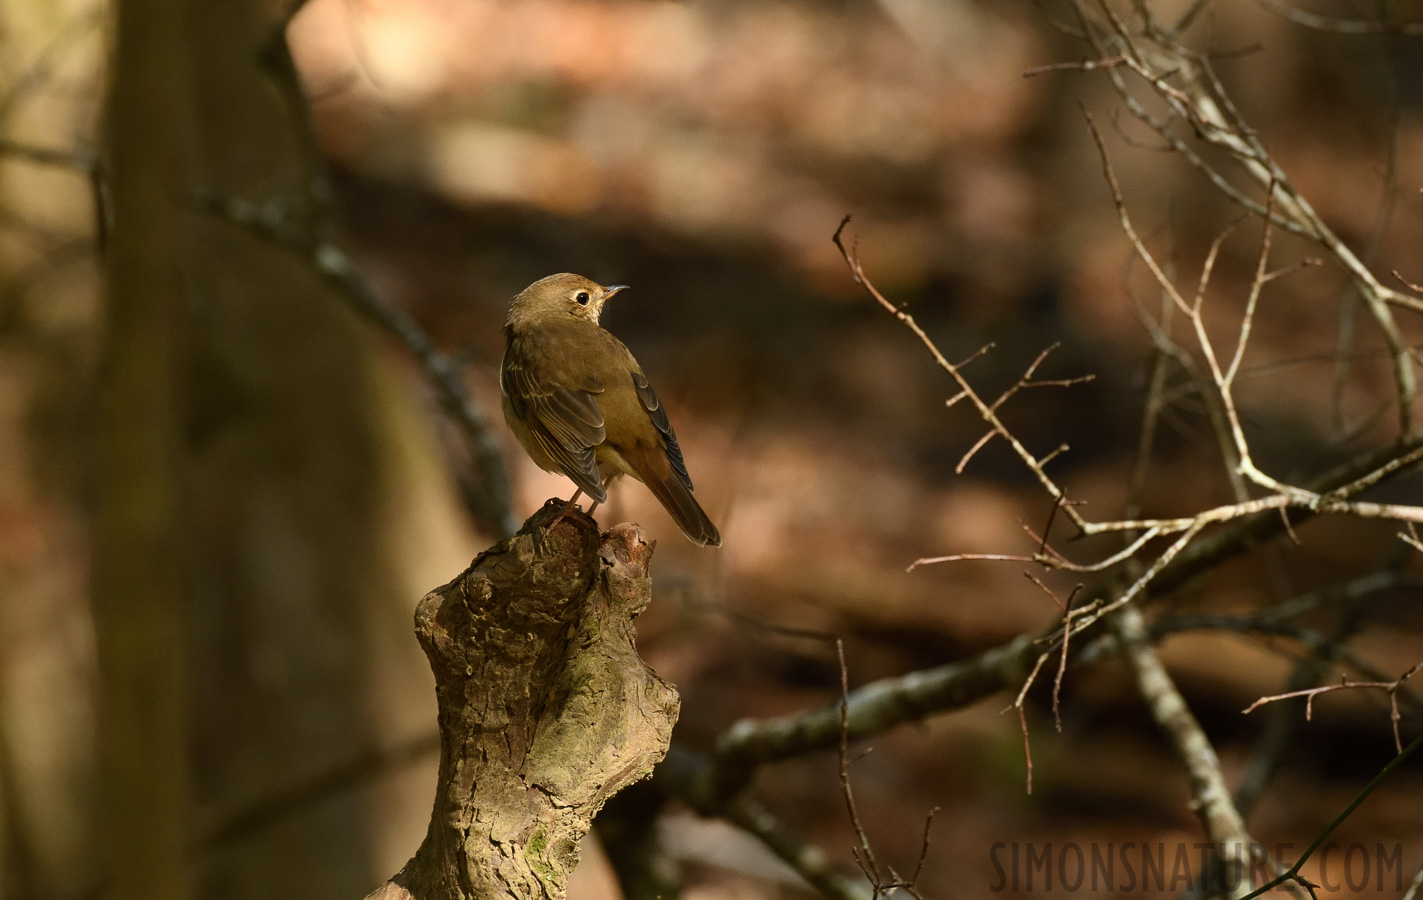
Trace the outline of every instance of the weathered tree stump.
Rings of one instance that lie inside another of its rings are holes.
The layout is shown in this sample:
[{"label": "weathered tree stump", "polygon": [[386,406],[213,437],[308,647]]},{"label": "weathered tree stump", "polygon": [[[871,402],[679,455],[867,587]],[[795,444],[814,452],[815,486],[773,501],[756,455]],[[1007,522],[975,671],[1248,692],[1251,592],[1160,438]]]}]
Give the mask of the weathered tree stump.
[{"label": "weathered tree stump", "polygon": [[600,536],[594,521],[575,509],[547,528],[564,504],[552,500],[513,537],[480,554],[462,576],[425,596],[415,611],[416,633],[435,674],[441,736],[439,779],[428,834],[416,854],[394,878],[371,894],[367,900],[489,900],[493,898],[563,898],[568,875],[577,863],[578,843],[608,797],[646,776],[665,753],[679,709],[678,693],[646,666],[636,653],[632,621],[650,602],[649,562],[653,548],[636,525],[621,525]]}]

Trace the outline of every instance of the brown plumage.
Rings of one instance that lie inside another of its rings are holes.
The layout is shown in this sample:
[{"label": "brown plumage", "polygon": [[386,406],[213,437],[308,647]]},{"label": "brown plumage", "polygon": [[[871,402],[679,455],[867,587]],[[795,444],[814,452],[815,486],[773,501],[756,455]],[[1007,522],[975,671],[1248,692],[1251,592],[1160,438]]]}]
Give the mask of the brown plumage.
[{"label": "brown plumage", "polygon": [[658,397],[627,347],[598,324],[604,302],[626,286],[603,287],[581,276],[563,273],[536,281],[513,299],[505,329],[506,349],[499,374],[505,419],[531,458],[544,470],[566,474],[579,489],[599,502],[606,501],[605,484],[625,473],[646,485],[690,540],[699,545],[720,546],[720,533],[695,499],[675,432]]}]

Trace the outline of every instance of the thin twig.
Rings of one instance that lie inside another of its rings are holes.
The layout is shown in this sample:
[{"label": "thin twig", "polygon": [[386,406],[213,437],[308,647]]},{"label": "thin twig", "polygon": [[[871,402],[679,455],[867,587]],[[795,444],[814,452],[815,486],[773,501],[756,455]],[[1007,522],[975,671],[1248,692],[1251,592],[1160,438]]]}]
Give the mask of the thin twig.
[{"label": "thin twig", "polygon": [[900,888],[918,900],[922,900],[916,884],[929,850],[932,819],[939,809],[935,808],[927,815],[920,852],[913,876],[905,880],[890,866],[882,870],[877,860],[859,814],[852,787],[849,771],[850,764],[848,749],[850,729],[849,722],[850,693],[848,683],[848,668],[845,661],[843,641],[837,638],[835,643],[840,673],[841,700],[840,704],[839,777],[842,794],[858,846],[852,849],[852,855],[870,884],[874,900],[888,896]]},{"label": "thin twig", "polygon": [[1398,707],[1398,693],[1406,681],[1423,668],[1422,660],[1393,681],[1349,682],[1346,676],[1341,676],[1340,683],[1286,692],[1259,698],[1242,711],[1246,715],[1267,704],[1282,700],[1302,697],[1306,698],[1305,721],[1312,720],[1312,707],[1315,696],[1342,690],[1365,689],[1380,689],[1388,693],[1390,704],[1390,719],[1397,752],[1401,753],[1403,748],[1399,728],[1401,717]]},{"label": "thin twig", "polygon": [[702,815],[722,817],[755,837],[824,896],[830,900],[874,900],[863,883],[833,866],[823,849],[802,840],[770,811],[752,797],[741,795],[728,800],[711,796],[707,789],[712,782],[712,763],[699,753],[674,744],[655,773],[653,784],[685,802]]},{"label": "thin twig", "polygon": [[[1348,272],[1390,348],[1393,358],[1401,431],[1409,435],[1413,427],[1412,400],[1417,389],[1412,357],[1389,307],[1423,311],[1423,302],[1385,287],[1352,250],[1340,240],[1285,175],[1256,135],[1247,127],[1212,70],[1209,59],[1191,51],[1161,29],[1146,28],[1142,36],[1133,35],[1105,3],[1089,9],[1085,0],[1077,0],[1075,7],[1085,35],[1101,58],[1123,57],[1124,64],[1103,69],[1129,112],[1169,142],[1221,192],[1257,215],[1266,215],[1264,207],[1244,195],[1172,131],[1172,119],[1189,122],[1196,136],[1226,151],[1258,186],[1269,189],[1278,204],[1278,214],[1271,214],[1275,225],[1317,241]],[[1172,117],[1162,121],[1142,107],[1123,73],[1137,74],[1169,109]]]},{"label": "thin twig", "polygon": [[1240,900],[1251,900],[1266,893],[1279,885],[1298,880],[1300,870],[1312,856],[1334,832],[1373,792],[1391,773],[1411,756],[1423,742],[1423,731],[1390,761],[1375,776],[1312,842],[1290,868],[1269,882],[1246,895]]},{"label": "thin twig", "polygon": [[842,794],[852,826],[858,841],[858,849],[855,853],[855,857],[878,896],[883,881],[867,834],[860,819],[849,775],[848,745],[849,741],[849,701],[848,670],[844,655],[843,640],[837,639],[835,643],[840,673],[841,701],[840,706],[839,777]]}]

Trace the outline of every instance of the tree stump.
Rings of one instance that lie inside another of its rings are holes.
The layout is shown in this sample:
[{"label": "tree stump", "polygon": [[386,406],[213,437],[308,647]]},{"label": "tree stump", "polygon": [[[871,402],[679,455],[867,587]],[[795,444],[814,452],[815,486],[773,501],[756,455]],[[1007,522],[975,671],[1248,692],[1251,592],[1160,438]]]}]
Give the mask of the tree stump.
[{"label": "tree stump", "polygon": [[441,737],[439,779],[428,833],[416,854],[395,877],[370,895],[367,900],[490,900],[494,898],[564,898],[567,877],[577,862],[578,843],[608,797],[648,775],[664,755],[680,708],[677,692],[647,667],[636,653],[632,621],[650,602],[649,562],[653,548],[636,525],[620,525],[600,536],[595,522],[575,508],[548,527],[564,505],[552,499],[513,537],[480,554],[460,577],[424,597],[415,611],[416,633],[435,674]]}]

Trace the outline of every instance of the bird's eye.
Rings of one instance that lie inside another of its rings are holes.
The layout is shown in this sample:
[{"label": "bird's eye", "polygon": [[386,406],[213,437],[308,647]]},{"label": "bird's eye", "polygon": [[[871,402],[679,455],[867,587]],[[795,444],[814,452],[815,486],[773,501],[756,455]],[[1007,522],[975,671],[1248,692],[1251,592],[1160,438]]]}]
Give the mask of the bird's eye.
[{"label": "bird's eye", "polygon": [[579,291],[574,299],[581,305],[587,305],[590,300],[590,296],[588,292],[584,291]]}]

